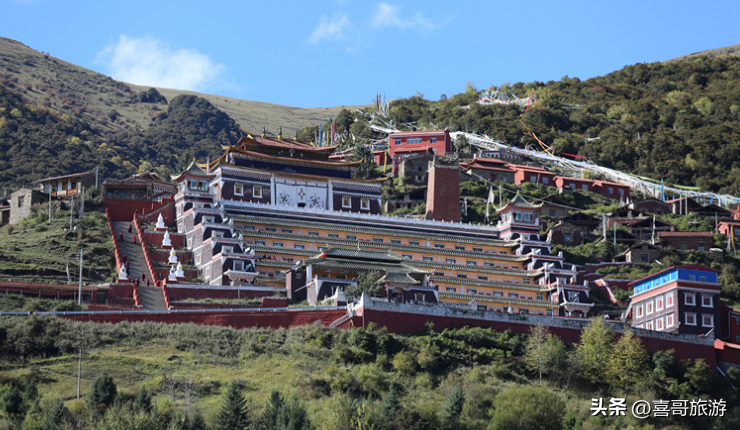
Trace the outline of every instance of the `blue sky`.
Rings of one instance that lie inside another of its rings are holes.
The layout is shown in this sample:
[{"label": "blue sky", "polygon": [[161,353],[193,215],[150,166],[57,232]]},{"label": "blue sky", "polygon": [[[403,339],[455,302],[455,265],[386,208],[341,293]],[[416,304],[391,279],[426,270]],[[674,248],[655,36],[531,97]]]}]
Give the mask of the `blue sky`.
[{"label": "blue sky", "polygon": [[285,2],[156,0],[123,2],[76,0],[0,0],[0,36],[11,38],[59,58],[128,82],[184,89],[293,106],[316,107],[370,103],[377,91],[392,99],[421,93],[430,100],[463,91],[470,80],[480,89],[505,83],[558,80],[566,75],[583,79],[606,74],[630,64],[665,60],[698,51],[740,44],[737,18],[740,14],[739,1],[715,1],[711,2],[646,0],[613,2],[593,1],[459,1],[344,0]]}]

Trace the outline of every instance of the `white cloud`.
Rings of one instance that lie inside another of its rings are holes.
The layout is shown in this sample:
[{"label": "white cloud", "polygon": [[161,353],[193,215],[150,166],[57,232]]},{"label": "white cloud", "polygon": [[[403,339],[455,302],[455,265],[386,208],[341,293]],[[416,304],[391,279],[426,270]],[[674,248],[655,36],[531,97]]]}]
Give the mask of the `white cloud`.
[{"label": "white cloud", "polygon": [[325,15],[321,16],[319,24],[314,29],[307,40],[313,44],[317,44],[323,40],[339,40],[344,38],[351,25],[348,15],[336,11],[331,18]]},{"label": "white cloud", "polygon": [[121,35],[115,44],[111,44],[98,54],[98,60],[106,65],[111,76],[115,79],[135,84],[196,91],[201,91],[206,87],[213,87],[214,81],[219,79],[225,70],[225,66],[214,62],[207,56],[191,49],[173,49],[164,42],[150,37],[136,38]]},{"label": "white cloud", "polygon": [[386,3],[380,3],[375,13],[372,17],[369,24],[370,28],[375,29],[389,27],[396,27],[402,29],[418,29],[431,30],[437,27],[435,23],[429,19],[424,17],[421,13],[417,13],[412,16],[405,18],[401,17],[397,6]]}]

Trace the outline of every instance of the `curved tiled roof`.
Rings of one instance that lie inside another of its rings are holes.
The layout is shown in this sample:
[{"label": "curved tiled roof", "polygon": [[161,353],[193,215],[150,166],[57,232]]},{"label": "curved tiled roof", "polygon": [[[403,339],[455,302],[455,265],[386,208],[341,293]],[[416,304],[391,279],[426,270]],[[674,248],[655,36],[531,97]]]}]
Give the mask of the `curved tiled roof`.
[{"label": "curved tiled roof", "polygon": [[533,306],[555,308],[559,306],[557,303],[544,300],[530,300],[514,298],[499,297],[467,294],[459,293],[439,292],[439,297],[444,298],[457,299],[481,302],[509,304],[515,304],[521,306]]},{"label": "curved tiled roof", "polygon": [[547,292],[549,288],[545,285],[531,284],[509,283],[462,278],[435,276],[430,277],[435,283],[465,285],[473,285],[482,287],[486,287],[508,289],[528,291],[539,292]]}]

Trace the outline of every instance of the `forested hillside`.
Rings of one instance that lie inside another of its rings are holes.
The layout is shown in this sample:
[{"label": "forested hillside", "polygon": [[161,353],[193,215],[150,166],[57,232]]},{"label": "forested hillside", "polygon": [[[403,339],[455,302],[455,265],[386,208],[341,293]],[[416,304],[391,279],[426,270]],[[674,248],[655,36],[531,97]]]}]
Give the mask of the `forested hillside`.
[{"label": "forested hillside", "polygon": [[542,140],[559,151],[588,156],[594,163],[677,184],[698,186],[710,191],[740,195],[740,67],[740,57],[729,56],[718,58],[695,57],[682,61],[633,65],[607,75],[583,81],[566,76],[559,81],[506,84],[492,89],[504,94],[510,93],[522,99],[533,93],[538,100],[525,111],[512,104],[477,104],[479,93],[471,84],[465,93],[430,101],[419,95],[391,102],[389,117],[395,127],[446,128],[484,134],[512,145],[539,148],[539,143],[522,128],[520,120]]}]

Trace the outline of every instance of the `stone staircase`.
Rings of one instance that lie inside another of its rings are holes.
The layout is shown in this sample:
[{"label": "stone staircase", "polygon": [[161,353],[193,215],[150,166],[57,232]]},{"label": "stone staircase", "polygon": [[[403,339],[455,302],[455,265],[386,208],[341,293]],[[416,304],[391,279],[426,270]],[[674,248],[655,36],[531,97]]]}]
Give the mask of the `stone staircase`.
[{"label": "stone staircase", "polygon": [[[129,265],[128,275],[130,279],[140,279],[139,294],[141,302],[144,309],[154,310],[157,309],[167,309],[163,294],[160,288],[154,287],[154,280],[149,272],[139,239],[137,237],[137,242],[133,243],[133,233],[128,233],[129,221],[113,221],[113,226],[116,240],[119,240],[119,234],[122,233],[124,240],[118,243],[121,254],[127,257]],[[146,280],[148,279],[150,283],[150,287],[146,287]]]}]

